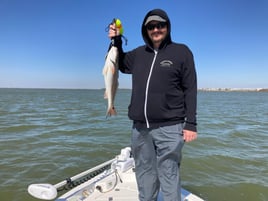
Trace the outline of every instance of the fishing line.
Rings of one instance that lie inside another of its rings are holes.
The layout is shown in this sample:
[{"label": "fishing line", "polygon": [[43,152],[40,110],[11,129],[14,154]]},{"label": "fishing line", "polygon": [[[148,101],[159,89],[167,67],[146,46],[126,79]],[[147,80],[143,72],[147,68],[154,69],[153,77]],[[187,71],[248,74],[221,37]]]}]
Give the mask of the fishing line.
[{"label": "fishing line", "polygon": [[[110,26],[111,25],[115,23],[116,19],[114,18],[112,22],[108,24],[106,28],[105,27],[105,32],[109,32]],[[124,40],[126,47],[127,45],[128,39],[122,34],[118,35],[121,36]]]}]

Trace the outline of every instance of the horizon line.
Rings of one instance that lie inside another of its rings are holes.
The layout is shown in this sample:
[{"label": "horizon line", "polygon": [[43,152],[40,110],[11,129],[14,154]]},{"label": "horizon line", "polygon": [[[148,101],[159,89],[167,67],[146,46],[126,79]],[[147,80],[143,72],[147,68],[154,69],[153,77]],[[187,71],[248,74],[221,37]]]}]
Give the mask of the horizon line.
[{"label": "horizon line", "polygon": [[[268,90],[268,88],[264,87],[201,87],[197,89],[203,91],[207,90],[210,91],[214,90],[218,90],[222,91],[227,90]],[[105,90],[105,88],[104,87],[98,88],[70,88],[52,87],[0,87],[0,89],[58,89],[75,90]],[[117,88],[120,89],[126,90],[126,89],[130,90],[133,88],[127,88],[121,87],[123,88]]]}]

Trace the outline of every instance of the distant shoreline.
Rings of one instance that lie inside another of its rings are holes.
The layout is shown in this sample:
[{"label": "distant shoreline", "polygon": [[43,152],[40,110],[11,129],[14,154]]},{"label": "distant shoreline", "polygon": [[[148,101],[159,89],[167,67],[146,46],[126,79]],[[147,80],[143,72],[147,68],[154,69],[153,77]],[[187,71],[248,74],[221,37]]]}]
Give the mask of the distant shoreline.
[{"label": "distant shoreline", "polygon": [[[268,92],[268,88],[198,88],[198,91],[211,92]],[[23,88],[9,87],[11,88],[5,87],[0,87],[0,89],[18,89],[16,90],[24,89],[29,90],[27,89],[38,90],[106,90],[103,88],[67,88]],[[119,88],[119,90],[131,90],[131,88]]]},{"label": "distant shoreline", "polygon": [[198,91],[216,92],[268,92],[268,88],[202,88],[198,89]]}]

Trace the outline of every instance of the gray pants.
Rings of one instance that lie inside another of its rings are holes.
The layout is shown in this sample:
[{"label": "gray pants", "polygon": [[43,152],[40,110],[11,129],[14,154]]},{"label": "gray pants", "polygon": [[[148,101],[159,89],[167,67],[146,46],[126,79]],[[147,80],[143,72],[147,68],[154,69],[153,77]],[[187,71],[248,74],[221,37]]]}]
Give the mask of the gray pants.
[{"label": "gray pants", "polygon": [[132,151],[135,162],[136,175],[139,193],[139,201],[156,201],[160,186],[165,201],[181,201],[179,168],[181,159],[181,152],[184,142],[182,132],[183,128],[183,124],[177,124],[175,125],[162,127],[155,129],[139,129],[133,128],[132,133]]}]

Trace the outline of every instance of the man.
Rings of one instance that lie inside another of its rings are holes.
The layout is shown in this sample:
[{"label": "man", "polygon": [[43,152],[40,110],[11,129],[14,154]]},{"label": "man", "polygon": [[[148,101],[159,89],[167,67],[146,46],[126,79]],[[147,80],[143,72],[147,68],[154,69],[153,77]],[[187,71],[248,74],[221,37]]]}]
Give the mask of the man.
[{"label": "man", "polygon": [[133,120],[132,139],[132,151],[135,162],[135,167],[140,201],[156,201],[160,186],[165,201],[180,201],[180,179],[179,170],[181,158],[181,152],[184,142],[189,142],[197,138],[196,123],[196,110],[197,84],[196,73],[192,54],[188,47],[185,45],[172,42],[170,34],[171,28],[170,20],[164,10],[159,9],[155,9],[147,13],[142,24],[142,34],[145,44],[129,52],[124,53],[122,49],[122,42],[117,30],[114,25],[110,25],[109,37],[114,39],[114,44],[119,50],[119,68],[122,73],[132,74],[132,95],[128,114],[130,119]]}]

